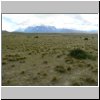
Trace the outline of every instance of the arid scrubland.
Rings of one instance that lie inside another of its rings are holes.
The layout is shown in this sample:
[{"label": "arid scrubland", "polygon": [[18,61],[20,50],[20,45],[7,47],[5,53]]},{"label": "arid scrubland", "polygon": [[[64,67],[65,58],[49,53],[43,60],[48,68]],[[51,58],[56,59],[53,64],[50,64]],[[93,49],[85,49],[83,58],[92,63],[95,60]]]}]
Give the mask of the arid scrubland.
[{"label": "arid scrubland", "polygon": [[97,86],[98,84],[98,38],[97,34],[91,34],[93,35],[85,34],[75,35],[56,34],[42,34],[44,35],[38,34],[32,34],[28,35],[28,33],[24,34],[16,33],[2,33],[2,85],[5,86]]}]

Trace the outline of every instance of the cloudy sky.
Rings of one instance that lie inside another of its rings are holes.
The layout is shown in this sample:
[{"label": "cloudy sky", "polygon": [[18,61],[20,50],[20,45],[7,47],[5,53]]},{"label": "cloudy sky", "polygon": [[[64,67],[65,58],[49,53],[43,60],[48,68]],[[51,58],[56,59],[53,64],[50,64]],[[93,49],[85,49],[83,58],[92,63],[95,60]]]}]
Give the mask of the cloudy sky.
[{"label": "cloudy sky", "polygon": [[66,28],[70,29],[85,30],[85,31],[98,30],[98,23],[99,21],[98,14],[2,14],[2,30],[5,30],[11,32],[20,28],[25,28],[31,26],[45,25],[48,26],[55,26],[57,28]]}]

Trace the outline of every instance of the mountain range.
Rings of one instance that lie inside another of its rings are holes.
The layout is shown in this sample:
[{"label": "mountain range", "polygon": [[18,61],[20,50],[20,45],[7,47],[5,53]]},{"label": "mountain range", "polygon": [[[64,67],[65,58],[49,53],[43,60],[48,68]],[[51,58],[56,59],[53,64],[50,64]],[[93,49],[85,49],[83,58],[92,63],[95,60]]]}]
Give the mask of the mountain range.
[{"label": "mountain range", "polygon": [[31,26],[24,29],[25,28],[20,28],[16,30],[15,31],[15,32],[19,32],[30,33],[80,33],[87,32],[91,32],[95,33],[96,32],[97,34],[97,31],[94,30],[90,31],[82,31],[73,29],[63,28],[57,28],[53,26],[47,26],[41,25],[39,26]]}]

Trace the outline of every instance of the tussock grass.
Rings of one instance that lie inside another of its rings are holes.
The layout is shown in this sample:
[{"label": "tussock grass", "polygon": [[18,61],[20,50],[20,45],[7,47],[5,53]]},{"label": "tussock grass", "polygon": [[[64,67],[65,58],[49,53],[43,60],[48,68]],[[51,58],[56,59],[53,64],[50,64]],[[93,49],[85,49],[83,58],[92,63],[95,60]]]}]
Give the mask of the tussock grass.
[{"label": "tussock grass", "polygon": [[38,80],[38,78],[39,77],[35,76],[33,78],[34,81]]},{"label": "tussock grass", "polygon": [[43,64],[47,64],[49,62],[47,61],[43,61]]},{"label": "tussock grass", "polygon": [[8,63],[6,61],[2,61],[2,65],[6,65]]},{"label": "tussock grass", "polygon": [[14,63],[12,66],[11,64],[11,67],[15,67]]},{"label": "tussock grass", "polygon": [[65,67],[61,65],[57,65],[54,70],[60,73],[65,73],[66,71]]},{"label": "tussock grass", "polygon": [[39,36],[34,36],[34,38],[39,38]]},{"label": "tussock grass", "polygon": [[27,54],[29,55],[33,54],[31,53],[31,52]]},{"label": "tussock grass", "polygon": [[21,71],[20,74],[25,74],[25,71]]},{"label": "tussock grass", "polygon": [[25,60],[20,60],[22,61],[18,61],[21,63],[25,63]]},{"label": "tussock grass", "polygon": [[89,76],[85,76],[87,77],[81,77],[77,79],[72,80],[71,84],[72,83],[71,85],[74,86],[86,86],[91,85],[89,86],[96,84],[97,84],[96,80],[93,78]]},{"label": "tussock grass", "polygon": [[52,83],[54,83],[58,81],[58,79],[55,75],[51,80]]},{"label": "tussock grass", "polygon": [[73,68],[69,67],[68,66],[67,71],[71,71],[72,69]]},{"label": "tussock grass", "polygon": [[11,83],[10,79],[9,81],[8,79],[6,83],[7,85]]},{"label": "tussock grass", "polygon": [[47,73],[44,73],[41,75],[46,76],[47,76]]},{"label": "tussock grass", "polygon": [[62,55],[57,55],[57,58],[61,58]]},{"label": "tussock grass", "polygon": [[10,55],[6,55],[6,60],[14,62],[12,61],[18,61],[25,60],[27,58],[18,54],[8,54]]}]

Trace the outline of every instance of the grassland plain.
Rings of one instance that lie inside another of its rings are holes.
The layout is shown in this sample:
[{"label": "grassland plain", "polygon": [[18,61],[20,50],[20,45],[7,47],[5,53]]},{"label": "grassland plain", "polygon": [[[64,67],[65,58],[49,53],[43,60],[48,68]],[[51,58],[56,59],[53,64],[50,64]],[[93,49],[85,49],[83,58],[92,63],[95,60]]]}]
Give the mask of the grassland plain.
[{"label": "grassland plain", "polygon": [[[97,34],[91,34],[93,35],[87,34],[75,34],[77,35],[69,34],[68,35],[62,34],[31,34],[25,33],[27,34],[21,33],[14,33],[2,32],[2,85],[5,86],[97,86],[98,84],[98,38]],[[77,50],[75,51],[73,53],[73,50]]]}]

